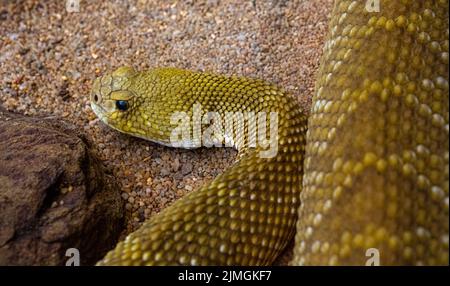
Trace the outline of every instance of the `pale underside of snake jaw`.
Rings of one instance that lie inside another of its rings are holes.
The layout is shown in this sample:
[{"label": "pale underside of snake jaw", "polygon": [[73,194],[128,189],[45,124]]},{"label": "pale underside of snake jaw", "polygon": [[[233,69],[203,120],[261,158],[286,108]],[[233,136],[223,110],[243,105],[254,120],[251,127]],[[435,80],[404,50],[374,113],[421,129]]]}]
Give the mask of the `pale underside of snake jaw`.
[{"label": "pale underside of snake jaw", "polygon": [[[276,87],[258,80],[198,73],[174,69],[155,69],[144,73],[123,68],[94,82],[92,99],[96,114],[106,123],[119,131],[162,143],[168,143],[171,130],[170,115],[179,110],[193,116],[192,106],[199,102],[206,111],[216,111],[223,116],[231,111],[274,112],[278,114],[278,152],[274,158],[261,158],[258,148],[247,148],[249,138],[237,138],[241,156],[237,162],[212,182],[189,194],[153,217],[109,252],[99,265],[267,265],[272,263],[296,232],[293,265],[309,265],[366,264],[373,253],[381,265],[402,264],[423,265],[448,264],[449,185],[448,102],[448,1],[380,1],[380,7],[357,1],[337,0],[330,20],[330,34],[326,43],[306,135],[307,121],[295,100]],[[123,105],[113,106],[119,101],[126,101],[126,110],[116,110]]]}]

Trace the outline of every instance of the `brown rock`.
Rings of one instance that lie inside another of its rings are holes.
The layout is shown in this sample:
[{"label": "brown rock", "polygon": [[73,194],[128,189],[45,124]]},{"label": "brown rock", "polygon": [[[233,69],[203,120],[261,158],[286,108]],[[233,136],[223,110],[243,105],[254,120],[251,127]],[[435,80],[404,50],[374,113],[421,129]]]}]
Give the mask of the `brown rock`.
[{"label": "brown rock", "polygon": [[64,265],[69,258],[65,256],[68,248],[79,249],[81,265],[93,264],[115,245],[123,225],[123,206],[118,189],[112,177],[104,172],[102,165],[91,153],[89,149],[90,144],[76,128],[56,118],[32,118],[10,113],[0,109],[0,265]]},{"label": "brown rock", "polygon": [[180,168],[181,165],[179,160],[178,158],[174,158],[171,164],[171,167],[173,172],[177,172]]},{"label": "brown rock", "polygon": [[193,169],[193,167],[192,163],[188,162],[185,162],[182,166],[181,171],[182,175],[187,175],[191,173]]}]

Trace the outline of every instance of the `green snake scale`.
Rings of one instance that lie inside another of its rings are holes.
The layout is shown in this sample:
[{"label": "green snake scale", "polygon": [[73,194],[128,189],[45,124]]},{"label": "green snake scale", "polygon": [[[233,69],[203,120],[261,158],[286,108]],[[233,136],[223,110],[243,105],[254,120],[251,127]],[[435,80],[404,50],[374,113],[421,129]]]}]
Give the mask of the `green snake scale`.
[{"label": "green snake scale", "polygon": [[[402,0],[380,1],[380,11],[362,1],[337,0],[334,6],[310,114],[308,119],[295,99],[277,87],[259,80],[194,72],[171,68],[161,68],[138,72],[126,66],[95,80],[91,96],[92,108],[99,118],[108,125],[122,132],[167,145],[174,126],[170,119],[173,112],[182,111],[193,116],[193,104],[200,103],[203,111],[215,111],[226,118],[227,112],[276,112],[278,116],[278,151],[275,157],[261,158],[261,147],[250,146],[250,137],[238,137],[234,145],[239,151],[239,157],[234,165],[198,190],[190,193],[150,219],[107,254],[98,265],[270,265],[295,235],[293,265],[364,265],[368,259],[367,250],[377,249],[381,265],[440,265],[449,263],[449,146],[448,47],[449,27],[448,0],[424,1]],[[254,125],[237,126],[233,132],[254,130]]]}]

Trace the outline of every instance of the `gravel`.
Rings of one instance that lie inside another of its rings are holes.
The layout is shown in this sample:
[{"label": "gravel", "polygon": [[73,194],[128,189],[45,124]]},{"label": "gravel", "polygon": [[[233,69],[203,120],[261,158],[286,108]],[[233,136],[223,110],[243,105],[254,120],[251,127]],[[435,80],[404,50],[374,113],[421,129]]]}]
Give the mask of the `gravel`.
[{"label": "gravel", "polygon": [[182,150],[166,148],[143,140],[122,135],[103,125],[96,118],[89,105],[88,97],[93,78],[126,63],[140,70],[158,66],[168,66],[261,78],[277,84],[294,94],[305,110],[309,109],[328,21],[327,17],[332,6],[331,0],[291,1],[283,0],[263,1],[219,0],[192,1],[141,0],[131,1],[81,1],[79,13],[68,13],[65,8],[65,1],[42,1],[38,0],[12,1],[0,0],[0,102],[6,109],[30,115],[43,114],[63,118],[82,128],[94,142],[97,153],[121,184],[122,198],[126,204],[127,226],[122,236],[136,229],[146,219],[213,178],[231,164],[235,158],[235,151],[227,149]]}]

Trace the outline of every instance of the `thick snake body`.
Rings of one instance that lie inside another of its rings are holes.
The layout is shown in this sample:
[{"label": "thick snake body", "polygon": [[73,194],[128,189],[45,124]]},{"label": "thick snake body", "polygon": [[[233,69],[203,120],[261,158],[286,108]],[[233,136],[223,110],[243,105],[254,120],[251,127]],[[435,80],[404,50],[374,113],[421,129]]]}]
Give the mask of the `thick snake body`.
[{"label": "thick snake body", "polygon": [[[381,1],[380,10],[361,1],[338,0],[335,4],[311,110],[308,120],[294,98],[275,86],[259,80],[200,73],[170,68],[161,68],[139,72],[125,66],[95,81],[91,98],[93,110],[104,123],[122,132],[167,145],[175,143],[170,137],[174,129],[173,113],[182,112],[191,118],[195,117],[194,105],[201,104],[201,115],[214,111],[219,116],[206,124],[222,123],[234,112],[246,114],[277,114],[276,156],[261,156],[266,149],[255,143],[254,132],[262,121],[273,127],[268,117],[257,124],[238,123],[230,135],[235,139],[231,144],[240,151],[236,163],[208,184],[187,195],[147,221],[105,256],[98,265],[270,265],[296,233],[292,265],[315,265],[364,264],[376,255],[381,265],[402,264],[423,265],[448,264],[449,183],[448,34],[448,1]],[[201,133],[198,126],[189,121],[182,127],[194,134]],[[193,140],[176,142],[196,147]],[[213,136],[213,140],[225,142],[224,136]]]}]

